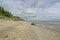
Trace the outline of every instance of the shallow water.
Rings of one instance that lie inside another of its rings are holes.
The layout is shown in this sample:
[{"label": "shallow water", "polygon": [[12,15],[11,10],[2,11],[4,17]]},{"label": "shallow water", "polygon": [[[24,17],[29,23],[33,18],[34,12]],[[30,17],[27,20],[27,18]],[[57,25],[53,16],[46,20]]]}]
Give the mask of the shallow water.
[{"label": "shallow water", "polygon": [[55,30],[60,31],[60,22],[36,22],[36,23],[44,25],[44,26]]}]

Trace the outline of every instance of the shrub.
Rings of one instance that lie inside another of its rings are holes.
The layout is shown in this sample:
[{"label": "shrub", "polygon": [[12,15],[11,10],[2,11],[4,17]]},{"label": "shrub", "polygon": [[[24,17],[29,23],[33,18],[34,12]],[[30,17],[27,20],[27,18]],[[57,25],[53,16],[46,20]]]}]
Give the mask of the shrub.
[{"label": "shrub", "polygon": [[21,20],[24,21],[24,20],[17,16],[13,16],[11,13],[6,10],[4,10],[4,8],[0,6],[0,19],[7,18],[11,19],[12,20],[17,21]]}]

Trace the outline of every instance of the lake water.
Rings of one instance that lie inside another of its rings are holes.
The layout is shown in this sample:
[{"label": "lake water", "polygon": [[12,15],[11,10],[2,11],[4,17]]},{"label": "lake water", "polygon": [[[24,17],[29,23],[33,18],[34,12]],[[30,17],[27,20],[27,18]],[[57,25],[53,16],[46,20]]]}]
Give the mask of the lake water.
[{"label": "lake water", "polygon": [[36,22],[39,24],[45,25],[44,26],[55,30],[60,31],[60,22]]}]

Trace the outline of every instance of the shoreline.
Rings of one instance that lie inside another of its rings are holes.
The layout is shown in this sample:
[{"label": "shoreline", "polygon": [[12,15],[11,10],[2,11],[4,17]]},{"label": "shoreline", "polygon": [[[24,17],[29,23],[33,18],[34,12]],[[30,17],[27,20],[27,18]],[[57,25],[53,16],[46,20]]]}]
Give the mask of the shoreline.
[{"label": "shoreline", "polygon": [[31,22],[21,21],[0,21],[0,40],[60,40],[60,32],[50,29],[46,28],[41,25],[38,26],[37,24],[33,25],[31,25]]},{"label": "shoreline", "polygon": [[56,28],[57,26],[56,27],[49,25],[41,24],[43,23],[39,23],[35,25],[40,26],[41,26],[45,28],[52,29],[50,30],[60,31],[60,29]]}]

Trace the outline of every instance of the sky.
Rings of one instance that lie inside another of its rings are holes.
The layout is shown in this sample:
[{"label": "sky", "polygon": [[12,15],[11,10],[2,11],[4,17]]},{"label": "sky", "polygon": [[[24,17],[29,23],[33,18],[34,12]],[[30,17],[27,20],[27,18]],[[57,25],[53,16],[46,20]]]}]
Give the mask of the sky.
[{"label": "sky", "polygon": [[60,19],[60,0],[0,0],[0,5],[4,7],[5,9],[9,11],[14,15],[18,16],[26,20],[34,20],[38,21],[38,20],[42,21],[51,20],[55,20]]}]

